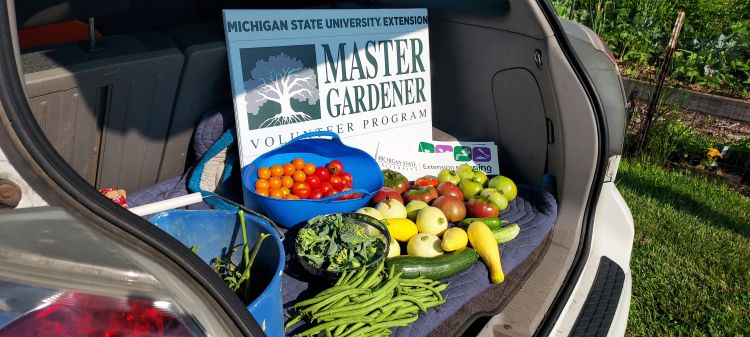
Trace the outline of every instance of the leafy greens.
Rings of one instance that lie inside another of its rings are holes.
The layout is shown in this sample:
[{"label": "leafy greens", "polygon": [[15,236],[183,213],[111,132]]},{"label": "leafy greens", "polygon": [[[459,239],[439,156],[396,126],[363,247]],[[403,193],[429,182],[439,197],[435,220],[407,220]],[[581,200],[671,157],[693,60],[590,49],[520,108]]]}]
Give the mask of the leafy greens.
[{"label": "leafy greens", "polygon": [[367,225],[354,219],[346,218],[339,214],[334,214],[315,217],[309,220],[309,225],[299,231],[296,241],[298,254],[306,259],[313,266],[331,271],[339,271],[361,267],[375,259],[385,251],[385,243],[383,239],[367,235]]}]

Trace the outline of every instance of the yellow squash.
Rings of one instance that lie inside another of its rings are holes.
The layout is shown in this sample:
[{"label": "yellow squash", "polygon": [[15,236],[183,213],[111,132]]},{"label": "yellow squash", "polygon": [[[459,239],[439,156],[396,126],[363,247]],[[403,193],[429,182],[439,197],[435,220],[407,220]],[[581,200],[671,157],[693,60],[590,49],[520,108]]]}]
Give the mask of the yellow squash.
[{"label": "yellow squash", "polygon": [[472,246],[478,253],[488,267],[491,279],[493,283],[498,284],[504,282],[504,275],[501,264],[499,247],[494,237],[492,232],[487,225],[479,221],[475,221],[470,224],[467,230],[468,238]]},{"label": "yellow squash", "polygon": [[384,221],[388,222],[386,226],[391,236],[392,237],[401,242],[408,242],[410,238],[417,234],[418,230],[416,224],[410,220],[405,218],[391,218]]},{"label": "yellow squash", "polygon": [[453,227],[446,230],[443,234],[441,246],[443,250],[449,252],[458,250],[466,247],[468,242],[467,233],[461,228],[457,227]]}]

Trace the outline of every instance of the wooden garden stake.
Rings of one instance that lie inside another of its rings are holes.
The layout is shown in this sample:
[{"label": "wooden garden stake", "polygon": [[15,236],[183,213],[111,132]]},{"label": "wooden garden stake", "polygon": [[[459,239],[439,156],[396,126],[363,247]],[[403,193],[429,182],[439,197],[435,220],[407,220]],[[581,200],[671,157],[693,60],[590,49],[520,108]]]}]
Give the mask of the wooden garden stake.
[{"label": "wooden garden stake", "polygon": [[655,89],[647,110],[641,135],[637,149],[639,153],[647,143],[652,123],[656,114],[661,93],[673,56],[674,51],[682,28],[685,16],[685,11],[681,10],[679,13],[673,28],[665,54],[664,60],[661,65],[658,72]]}]

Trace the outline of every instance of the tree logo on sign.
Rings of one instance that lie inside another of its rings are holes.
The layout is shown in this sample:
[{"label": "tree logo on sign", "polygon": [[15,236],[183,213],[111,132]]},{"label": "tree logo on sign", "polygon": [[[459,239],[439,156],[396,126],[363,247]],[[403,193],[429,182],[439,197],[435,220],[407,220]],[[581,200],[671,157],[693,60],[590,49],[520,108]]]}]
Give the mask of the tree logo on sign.
[{"label": "tree logo on sign", "polygon": [[[250,129],[265,128],[291,124],[313,120],[320,118],[318,84],[316,70],[312,67],[306,66],[301,57],[296,57],[290,53],[282,51],[267,57],[258,58],[249,71],[249,77],[244,82],[246,93],[245,98],[247,109]],[[259,50],[278,49],[283,48],[255,48],[252,56],[257,56]],[[297,46],[291,50],[299,54],[304,46]],[[248,60],[243,57],[243,63]],[[244,63],[243,68],[248,67]]]}]

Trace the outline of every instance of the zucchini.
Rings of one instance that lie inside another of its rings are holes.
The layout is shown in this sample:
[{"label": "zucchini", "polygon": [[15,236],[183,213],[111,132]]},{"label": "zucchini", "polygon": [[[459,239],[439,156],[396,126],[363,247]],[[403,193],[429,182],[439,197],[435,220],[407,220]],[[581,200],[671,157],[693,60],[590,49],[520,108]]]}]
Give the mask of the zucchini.
[{"label": "zucchini", "polygon": [[498,217],[487,217],[483,218],[466,218],[458,223],[458,226],[466,230],[470,224],[475,221],[479,221],[484,223],[492,230],[500,229],[503,225],[508,223],[508,220],[503,220]]},{"label": "zucchini", "polygon": [[399,256],[388,258],[385,263],[386,268],[394,267],[395,272],[402,272],[402,278],[416,278],[421,275],[430,279],[435,280],[450,276],[464,270],[475,263],[479,257],[478,253],[473,249],[467,247],[454,252],[448,253],[435,257]]},{"label": "zucchini", "polygon": [[495,239],[498,244],[501,244],[512,240],[520,233],[520,228],[518,224],[515,223],[502,227],[498,229],[493,229],[492,232]]}]

